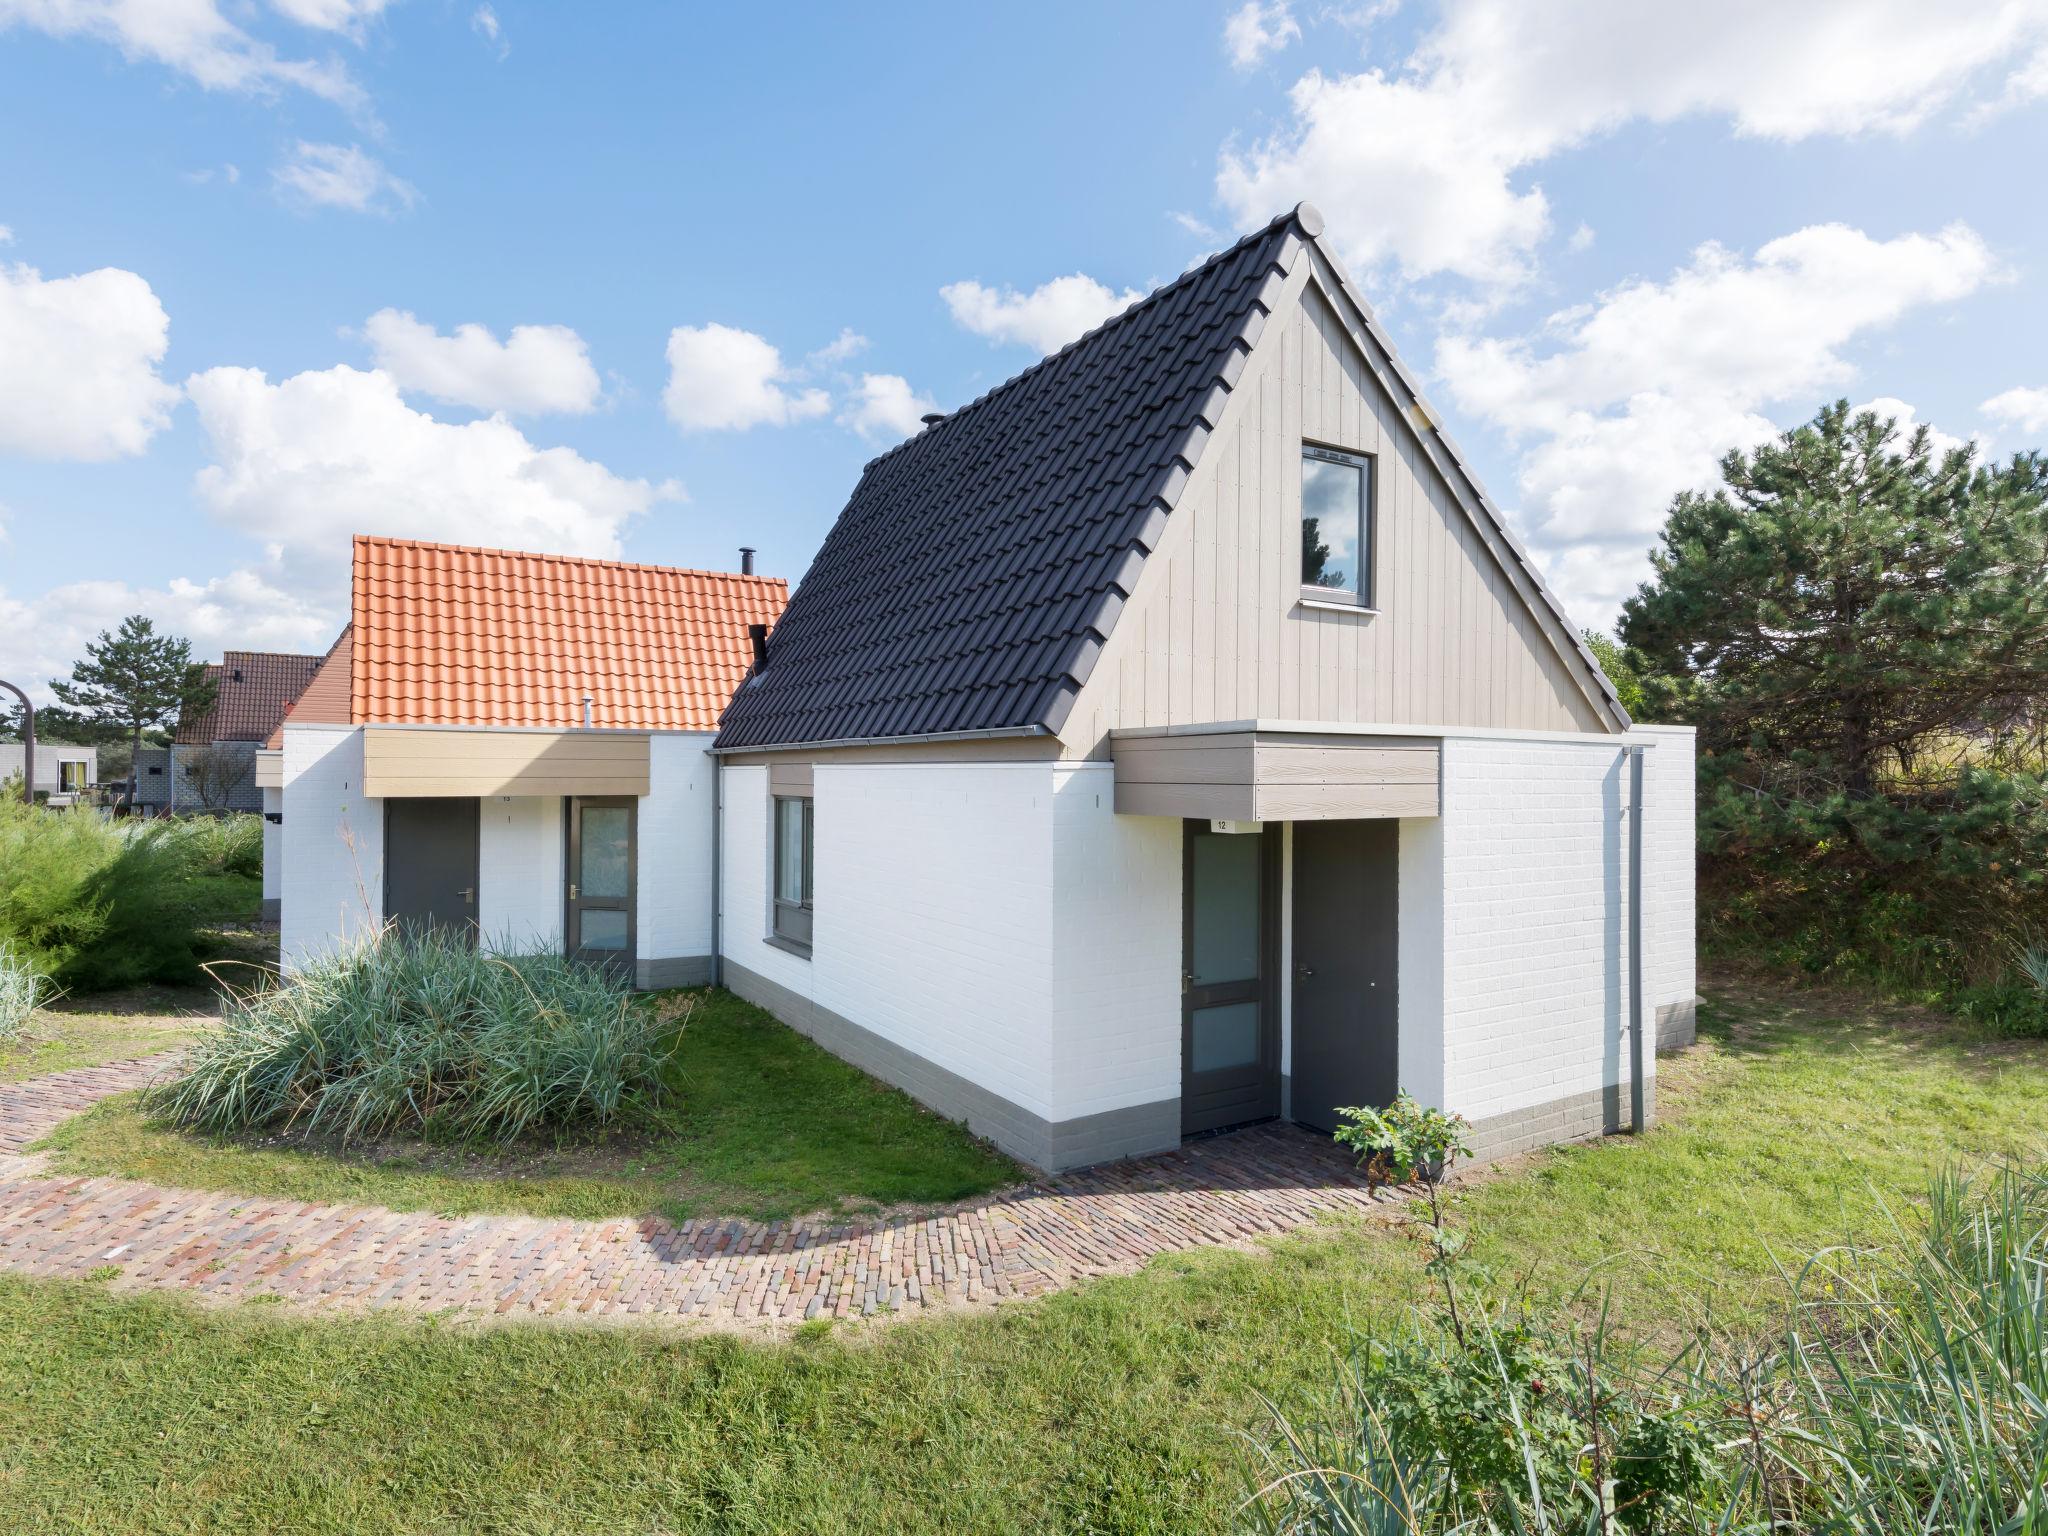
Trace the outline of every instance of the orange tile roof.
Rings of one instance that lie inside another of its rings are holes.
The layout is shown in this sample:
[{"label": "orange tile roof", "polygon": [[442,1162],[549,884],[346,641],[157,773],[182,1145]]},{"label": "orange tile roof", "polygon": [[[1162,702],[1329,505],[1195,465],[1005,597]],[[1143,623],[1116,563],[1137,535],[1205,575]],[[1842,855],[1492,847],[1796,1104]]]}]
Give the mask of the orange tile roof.
[{"label": "orange tile roof", "polygon": [[748,624],[775,623],[788,599],[786,580],[360,536],[354,541],[350,708],[352,722],[578,727],[587,693],[596,728],[711,731],[751,662]]},{"label": "orange tile roof", "polygon": [[346,625],[318,666],[311,680],[268,738],[266,746],[273,750],[281,747],[284,722],[351,725],[350,693],[352,664],[352,627]]}]

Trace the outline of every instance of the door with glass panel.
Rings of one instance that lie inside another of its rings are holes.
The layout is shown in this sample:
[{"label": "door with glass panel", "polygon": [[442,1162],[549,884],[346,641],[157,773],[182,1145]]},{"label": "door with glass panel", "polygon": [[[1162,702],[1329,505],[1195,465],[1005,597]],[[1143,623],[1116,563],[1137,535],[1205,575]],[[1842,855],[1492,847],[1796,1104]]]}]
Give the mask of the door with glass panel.
[{"label": "door with glass panel", "polygon": [[1206,822],[1189,822],[1185,831],[1182,1133],[1188,1135],[1275,1116],[1279,1111],[1278,1024],[1272,986],[1277,939],[1278,831],[1217,832]]},{"label": "door with glass panel", "polygon": [[630,979],[635,969],[636,802],[630,798],[572,797],[569,802],[566,871],[566,948],[571,957],[615,969]]}]

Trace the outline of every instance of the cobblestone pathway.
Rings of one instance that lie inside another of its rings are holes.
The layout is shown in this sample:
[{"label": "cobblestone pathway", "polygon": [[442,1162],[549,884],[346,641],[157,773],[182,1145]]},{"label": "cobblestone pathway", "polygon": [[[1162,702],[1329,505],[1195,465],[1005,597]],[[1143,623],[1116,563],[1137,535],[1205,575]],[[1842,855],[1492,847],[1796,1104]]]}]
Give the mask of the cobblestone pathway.
[{"label": "cobblestone pathway", "polygon": [[54,1176],[21,1149],[98,1098],[138,1086],[172,1058],[158,1057],[0,1086],[0,1269],[40,1276],[80,1276],[118,1265],[115,1286],[185,1289],[228,1300],[268,1294],[314,1308],[382,1307],[484,1314],[661,1317],[729,1326],[761,1326],[1035,1296],[1092,1275],[1131,1270],[1158,1253],[1250,1241],[1334,1212],[1370,1209],[1374,1199],[1327,1138],[1281,1124],[1191,1143],[1174,1153],[1054,1178],[927,1218],[852,1223],[546,1219],[503,1214],[451,1218],[365,1206],[321,1205],[172,1189],[129,1180]]}]

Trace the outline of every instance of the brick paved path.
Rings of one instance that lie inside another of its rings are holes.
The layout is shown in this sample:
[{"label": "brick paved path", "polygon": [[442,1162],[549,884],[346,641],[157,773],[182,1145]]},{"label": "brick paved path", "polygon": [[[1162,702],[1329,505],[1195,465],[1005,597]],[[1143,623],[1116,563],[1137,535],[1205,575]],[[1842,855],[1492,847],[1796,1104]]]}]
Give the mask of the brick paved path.
[{"label": "brick paved path", "polygon": [[1326,1137],[1276,1124],[1194,1143],[1170,1154],[1050,1179],[933,1217],[852,1223],[547,1219],[499,1214],[459,1218],[171,1189],[129,1180],[52,1176],[22,1148],[95,1099],[137,1086],[173,1058],[161,1057],[0,1086],[0,1270],[65,1277],[119,1265],[116,1286],[181,1288],[224,1299],[271,1295],[312,1307],[385,1307],[484,1314],[663,1317],[734,1327],[1032,1297],[1091,1275],[1131,1270],[1158,1253],[1250,1241],[1334,1212],[1368,1210],[1374,1199]]}]

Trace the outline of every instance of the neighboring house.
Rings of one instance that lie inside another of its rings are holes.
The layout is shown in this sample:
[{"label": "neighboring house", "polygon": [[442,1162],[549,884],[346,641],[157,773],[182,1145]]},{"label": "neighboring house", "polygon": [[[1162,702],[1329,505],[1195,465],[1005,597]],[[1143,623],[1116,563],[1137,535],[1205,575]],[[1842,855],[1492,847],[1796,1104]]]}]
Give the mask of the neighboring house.
[{"label": "neighboring house", "polygon": [[258,753],[323,662],[320,655],[230,650],[219,664],[206,664],[205,673],[217,685],[213,702],[206,711],[181,721],[168,748],[145,748],[137,757],[136,807],[146,813],[256,811],[267,809],[256,771]]},{"label": "neighboring house", "polygon": [[[67,805],[74,803],[80,794],[97,783],[97,748],[38,739],[35,753],[36,793],[46,795],[49,805]],[[21,744],[0,744],[0,783],[18,776],[23,772],[25,747]]]},{"label": "neighboring house", "polygon": [[354,541],[351,624],[278,734],[282,827],[281,954],[288,969],[391,920],[479,934],[488,946],[514,950],[556,947],[621,968],[644,987],[702,983],[711,971],[714,764],[708,753],[719,712],[752,661],[751,627],[774,623],[788,598],[782,579],[361,537]]},{"label": "neighboring house", "polygon": [[1328,1131],[1344,1105],[1388,1103],[1399,1088],[1470,1117],[1481,1157],[1616,1128],[1629,1118],[1635,1058],[1648,1100],[1657,1042],[1690,1039],[1694,1002],[1692,732],[1633,726],[1571,623],[1468,469],[1304,205],[870,464],[721,724],[720,967],[724,984],[1031,1163],[1055,1169],[1171,1147],[1186,1136],[1278,1114]]}]

